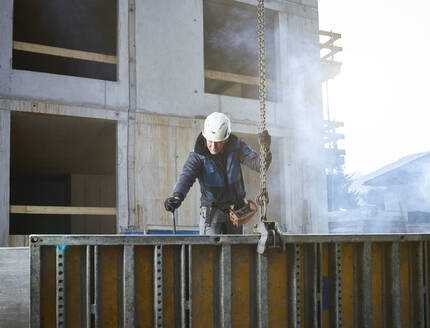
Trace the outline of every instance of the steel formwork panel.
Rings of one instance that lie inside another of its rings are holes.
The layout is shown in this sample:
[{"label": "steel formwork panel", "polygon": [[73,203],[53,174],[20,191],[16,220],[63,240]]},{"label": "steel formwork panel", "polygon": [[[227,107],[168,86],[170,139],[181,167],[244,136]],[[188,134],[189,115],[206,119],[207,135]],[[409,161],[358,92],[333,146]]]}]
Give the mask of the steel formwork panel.
[{"label": "steel formwork panel", "polygon": [[270,250],[261,255],[256,252],[258,239],[256,235],[232,236],[77,236],[35,235],[31,237],[31,327],[180,327],[423,327],[428,324],[428,260],[430,235],[408,234],[379,235],[281,235],[282,247],[277,250]]}]

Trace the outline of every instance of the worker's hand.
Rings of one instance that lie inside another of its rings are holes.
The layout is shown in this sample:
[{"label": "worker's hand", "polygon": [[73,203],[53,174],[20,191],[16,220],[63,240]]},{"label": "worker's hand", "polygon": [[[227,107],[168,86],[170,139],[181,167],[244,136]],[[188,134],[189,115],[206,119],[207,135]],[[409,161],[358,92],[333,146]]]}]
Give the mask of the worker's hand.
[{"label": "worker's hand", "polygon": [[258,134],[259,143],[264,147],[267,149],[269,149],[271,144],[271,137],[267,130],[263,130],[262,132]]},{"label": "worker's hand", "polygon": [[184,198],[181,193],[174,193],[173,196],[167,198],[164,203],[165,209],[170,212],[174,212],[181,204]]}]

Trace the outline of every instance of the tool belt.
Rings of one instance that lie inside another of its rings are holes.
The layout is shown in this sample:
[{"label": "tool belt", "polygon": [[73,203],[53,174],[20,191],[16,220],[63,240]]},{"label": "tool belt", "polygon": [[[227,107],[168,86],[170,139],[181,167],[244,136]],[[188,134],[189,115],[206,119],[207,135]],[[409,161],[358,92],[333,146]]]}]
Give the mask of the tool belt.
[{"label": "tool belt", "polygon": [[245,205],[238,209],[234,209],[233,205],[226,209],[221,209],[216,207],[212,207],[202,206],[200,212],[200,216],[205,219],[205,223],[209,225],[209,226],[213,223],[225,223],[228,219],[234,226],[239,227],[248,222],[254,215],[257,211],[257,207],[256,203],[249,199]]},{"label": "tool belt", "polygon": [[229,215],[229,210],[223,210],[216,207],[212,207],[202,206],[200,210],[200,216],[205,219],[205,223],[209,225],[209,226],[213,223],[222,223],[227,222]]}]

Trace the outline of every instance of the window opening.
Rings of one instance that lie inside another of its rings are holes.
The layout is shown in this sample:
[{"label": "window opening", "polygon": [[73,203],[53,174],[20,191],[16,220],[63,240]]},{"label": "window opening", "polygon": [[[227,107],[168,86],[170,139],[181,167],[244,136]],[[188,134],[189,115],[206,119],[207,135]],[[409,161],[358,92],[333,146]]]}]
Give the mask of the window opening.
[{"label": "window opening", "polygon": [[82,234],[91,233],[95,234],[116,233],[116,126],[114,121],[12,112],[11,121],[11,150],[10,201],[11,206],[10,217],[10,235],[49,234]]},{"label": "window opening", "polygon": [[[258,99],[258,49],[256,7],[251,5],[231,1],[213,0],[204,0],[204,54],[205,76],[205,92],[216,94],[247,98]],[[265,24],[266,75],[268,81],[267,90],[268,101],[276,101],[275,42],[275,18],[277,13],[272,10],[266,9]]]},{"label": "window opening", "polygon": [[117,75],[117,0],[46,0],[42,1],[14,1],[13,37],[13,50],[12,65],[14,69],[18,69],[57,74],[116,81]]}]

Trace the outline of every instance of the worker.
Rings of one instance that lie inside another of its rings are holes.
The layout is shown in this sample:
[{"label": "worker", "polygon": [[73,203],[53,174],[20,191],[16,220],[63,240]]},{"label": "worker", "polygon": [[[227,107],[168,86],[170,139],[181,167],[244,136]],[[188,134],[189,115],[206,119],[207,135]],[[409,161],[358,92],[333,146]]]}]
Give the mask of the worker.
[{"label": "worker", "polygon": [[[179,207],[197,178],[199,181],[201,193],[200,224],[200,234],[206,235],[223,234],[242,234],[242,226],[232,223],[229,218],[229,210],[247,214],[251,209],[245,198],[245,191],[241,163],[258,172],[260,168],[260,156],[238,137],[231,133],[231,126],[229,118],[225,114],[218,112],[214,112],[205,119],[203,130],[196,139],[194,150],[190,153],[177,182],[174,187],[171,196],[164,201],[165,210],[172,212]],[[270,146],[271,137],[266,129],[259,135],[259,141],[267,150],[266,167],[270,166],[271,158]]]}]

